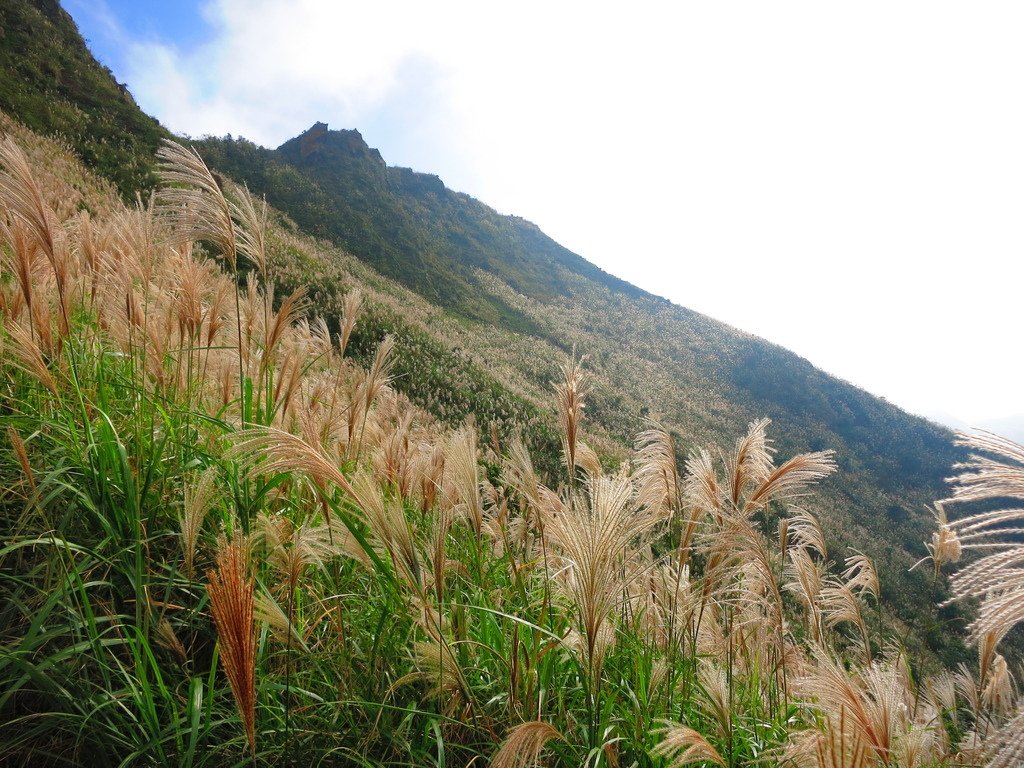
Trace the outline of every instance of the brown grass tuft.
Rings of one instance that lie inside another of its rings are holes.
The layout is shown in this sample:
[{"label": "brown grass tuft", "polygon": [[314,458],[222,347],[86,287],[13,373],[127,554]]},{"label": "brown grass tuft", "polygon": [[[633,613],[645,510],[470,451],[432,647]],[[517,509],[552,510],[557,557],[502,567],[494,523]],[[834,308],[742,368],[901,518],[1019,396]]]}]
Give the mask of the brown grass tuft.
[{"label": "brown grass tuft", "polygon": [[177,658],[180,663],[185,664],[188,660],[188,656],[185,648],[175,632],[169,620],[164,616],[153,626],[153,634],[154,642],[164,648],[172,652]]},{"label": "brown grass tuft", "polygon": [[6,328],[13,342],[11,351],[14,365],[33,377],[55,396],[59,393],[56,381],[51,373],[44,357],[44,353],[33,334],[31,329],[25,327],[19,323],[9,323]]},{"label": "brown grass tuft", "polygon": [[9,426],[7,432],[11,445],[22,471],[25,481],[28,485],[31,493],[35,493],[37,486],[34,473],[30,463],[26,446],[19,433],[13,427]]},{"label": "brown grass tuft", "polygon": [[255,754],[255,672],[256,650],[254,626],[254,579],[249,571],[248,548],[241,540],[220,540],[216,556],[216,568],[207,571],[208,589],[210,604],[220,643],[220,657],[230,684],[245,730],[251,751]]},{"label": "brown grass tuft", "polygon": [[52,267],[55,279],[59,305],[61,309],[62,336],[69,332],[68,304],[68,277],[69,263],[66,237],[40,186],[34,176],[24,153],[11,137],[0,138],[0,198],[0,207],[4,208],[25,227]]}]

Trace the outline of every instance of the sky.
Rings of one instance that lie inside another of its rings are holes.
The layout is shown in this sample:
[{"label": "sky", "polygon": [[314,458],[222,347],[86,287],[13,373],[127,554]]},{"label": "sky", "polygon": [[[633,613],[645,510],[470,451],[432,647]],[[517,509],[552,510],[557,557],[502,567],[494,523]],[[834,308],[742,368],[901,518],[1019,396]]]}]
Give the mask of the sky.
[{"label": "sky", "polygon": [[192,136],[233,134],[273,147],[322,120],[335,129],[356,127],[389,163],[439,175],[448,186],[535,222],[550,236],[604,269],[662,297],[789,348],[818,366],[916,413],[976,427],[1024,412],[1021,306],[1024,272],[1024,6],[1018,2],[762,2],[507,3],[304,0],[63,0],[97,57],[127,84],[141,107],[174,131]]}]

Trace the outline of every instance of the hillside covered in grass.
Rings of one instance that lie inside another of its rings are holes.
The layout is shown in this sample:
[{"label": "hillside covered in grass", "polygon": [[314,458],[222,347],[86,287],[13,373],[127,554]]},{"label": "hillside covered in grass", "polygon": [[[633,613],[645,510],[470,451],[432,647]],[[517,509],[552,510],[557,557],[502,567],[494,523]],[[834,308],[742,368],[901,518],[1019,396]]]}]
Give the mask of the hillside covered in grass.
[{"label": "hillside covered in grass", "polygon": [[[218,183],[195,152],[175,144],[161,150],[162,185],[153,205],[128,208],[63,149],[3,117],[0,150],[0,239],[4,262],[0,407],[3,422],[0,593],[0,760],[15,765],[88,765],[617,766],[973,766],[1017,751],[1012,674],[996,647],[1003,622],[983,617],[980,663],[953,672],[925,666],[880,620],[882,586],[872,557],[830,550],[821,522],[811,511],[820,482],[840,473],[830,449],[776,455],[768,420],[754,420],[726,443],[705,445],[684,460],[671,433],[655,426],[637,435],[627,461],[601,460],[587,440],[586,411],[598,385],[581,361],[564,356],[548,393],[560,461],[545,473],[518,435],[482,441],[475,423],[449,427],[396,391],[396,337],[356,353],[366,295],[352,283],[341,293],[338,332],[334,334],[301,290],[275,297],[275,249],[327,260],[314,242],[293,238],[242,188]],[[932,573],[961,553],[957,532],[943,524],[932,540]],[[983,499],[968,478],[957,494]]]},{"label": "hillside covered in grass", "polygon": [[244,182],[290,216],[307,233],[336,242],[386,276],[423,295],[430,302],[470,318],[527,333],[539,331],[526,317],[484,287],[474,273],[477,269],[496,276],[519,293],[551,301],[570,294],[569,275],[580,275],[624,294],[638,296],[644,292],[608,274],[554,242],[532,224],[518,217],[502,216],[470,196],[448,190],[438,177],[402,168],[388,167],[377,150],[370,148],[356,130],[331,131],[326,124],[320,123],[273,151],[242,140],[205,139],[200,144],[211,165]]},{"label": "hillside covered in grass", "polygon": [[[481,370],[541,403],[559,359],[574,349],[586,355],[596,381],[589,416],[611,454],[627,445],[650,417],[671,428],[685,450],[711,440],[722,440],[762,414],[773,419],[779,444],[792,452],[834,446],[847,479],[844,489],[827,488],[828,536],[835,546],[874,552],[883,564],[888,582],[886,601],[917,638],[924,630],[918,595],[935,594],[925,578],[907,570],[922,555],[932,520],[926,504],[942,494],[949,467],[961,458],[949,432],[821,372],[792,353],[618,281],[553,242],[525,220],[500,215],[470,197],[449,190],[435,177],[389,166],[355,131],[331,131],[322,123],[273,151],[240,139],[205,139],[197,144],[213,167],[245,183],[302,228],[329,240],[441,309],[449,319],[434,337],[478,363]],[[312,269],[295,275],[289,286],[324,283],[323,271]],[[937,651],[955,638],[938,630],[928,641]],[[424,313],[424,302],[416,302],[406,314],[414,324]]]},{"label": "hillside covered in grass", "polygon": [[147,192],[156,183],[152,172],[152,159],[161,138],[168,135],[158,122],[141,111],[126,88],[114,80],[110,71],[94,59],[71,19],[56,0],[25,2],[21,0],[0,0],[0,110],[16,116],[23,124],[44,135],[55,135],[66,141],[86,164],[111,181],[126,200],[131,200],[137,192]]},{"label": "hillside covered in grass", "polygon": [[[558,467],[558,452],[549,392],[562,361],[574,349],[585,357],[594,382],[588,410],[590,439],[598,453],[612,462],[627,455],[634,436],[652,417],[673,433],[683,456],[704,444],[727,441],[754,419],[770,417],[779,450],[794,452],[834,448],[845,482],[823,486],[822,512],[832,547],[872,553],[884,574],[886,617],[913,644],[921,642],[951,663],[966,653],[947,623],[929,623],[921,596],[938,597],[937,587],[910,566],[920,558],[933,521],[926,505],[944,494],[949,467],[963,458],[950,433],[822,372],[786,350],[648,294],[605,273],[557,244],[522,218],[502,216],[472,198],[447,189],[437,177],[389,166],[355,131],[334,131],[319,125],[272,151],[241,140],[207,139],[197,143],[212,168],[261,195],[282,215],[282,226],[268,247],[280,296],[302,287],[331,330],[336,332],[345,290],[357,284],[368,298],[363,323],[352,342],[357,359],[365,363],[384,334],[395,334],[396,388],[443,421],[454,426],[473,415],[484,436],[494,427],[502,438],[521,428],[542,469]],[[18,84],[12,115],[47,133],[56,132],[81,159],[131,200],[136,190],[120,171],[133,168],[138,187],[149,188],[159,128],[90,56],[68,15],[53,3],[7,0],[3,7],[8,26],[2,81]],[[118,149],[107,162],[90,153],[94,143]]]},{"label": "hillside covered in grass", "polygon": [[[368,765],[533,765],[681,765],[690,758],[710,764],[903,765],[981,764],[998,741],[1015,700],[1001,633],[986,635],[979,660],[938,565],[960,546],[953,528],[937,527],[931,502],[950,493],[944,479],[967,452],[945,431],[814,368],[793,353],[625,284],[563,248],[523,219],[503,216],[429,175],[389,166],[357,133],[318,126],[273,150],[243,140],[208,138],[157,163],[162,130],[90,55],[68,16],[55,3],[3,1],[0,46],[0,255],[0,430],[0,540],[0,758],[26,764],[239,764],[250,761]],[[959,580],[961,594],[986,597],[985,581]]]}]

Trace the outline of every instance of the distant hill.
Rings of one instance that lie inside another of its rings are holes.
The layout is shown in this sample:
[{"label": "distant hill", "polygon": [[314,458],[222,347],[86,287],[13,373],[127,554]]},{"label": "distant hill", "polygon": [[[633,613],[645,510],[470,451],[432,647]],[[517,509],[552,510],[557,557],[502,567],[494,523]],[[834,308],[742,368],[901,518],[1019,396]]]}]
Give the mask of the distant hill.
[{"label": "distant hill", "polygon": [[484,290],[472,272],[478,268],[497,277],[518,293],[546,300],[568,295],[569,287],[562,272],[584,276],[615,291],[630,295],[643,295],[641,290],[608,274],[552,240],[531,223],[517,217],[503,216],[469,196],[448,190],[437,176],[387,166],[377,150],[369,148],[357,130],[332,131],[322,122],[273,151],[243,140],[205,139],[197,144],[209,163],[234,178],[241,179],[278,209],[285,210],[304,231],[340,244],[385,275],[409,287],[433,302],[473,319],[534,333],[538,329],[504,300]]},{"label": "distant hill", "polygon": [[930,419],[953,430],[970,432],[974,430],[982,430],[992,432],[1020,443],[1024,445],[1024,414],[1016,414],[986,419],[976,420],[968,422],[946,413],[932,413],[927,415]]},{"label": "distant hill", "polygon": [[[919,637],[948,661],[967,658],[965,649],[941,622],[927,621],[939,596],[922,570],[907,571],[923,554],[933,523],[924,505],[947,494],[944,479],[961,455],[946,430],[825,373],[785,349],[654,296],[608,274],[564,248],[522,218],[500,215],[480,201],[447,189],[438,177],[391,166],[353,130],[332,131],[320,123],[274,150],[240,139],[205,139],[195,143],[213,169],[263,195],[282,214],[274,245],[275,278],[281,291],[300,285],[309,288],[318,312],[335,318],[343,291],[358,284],[371,298],[371,308],[352,343],[356,355],[367,353],[386,331],[399,334],[396,387],[449,423],[472,415],[483,430],[495,423],[501,436],[524,427],[541,462],[555,460],[551,384],[559,365],[573,349],[586,356],[595,386],[587,406],[588,441],[610,461],[627,457],[632,437],[651,416],[672,429],[683,452],[702,445],[731,443],[752,419],[768,415],[779,454],[835,448],[840,471],[810,503],[823,519],[834,557],[841,560],[852,546],[878,561],[890,623],[911,642]],[[62,133],[79,156],[127,195],[150,186],[152,153],[163,131],[89,54],[69,17],[55,3],[0,0],[0,108],[39,131]]]}]

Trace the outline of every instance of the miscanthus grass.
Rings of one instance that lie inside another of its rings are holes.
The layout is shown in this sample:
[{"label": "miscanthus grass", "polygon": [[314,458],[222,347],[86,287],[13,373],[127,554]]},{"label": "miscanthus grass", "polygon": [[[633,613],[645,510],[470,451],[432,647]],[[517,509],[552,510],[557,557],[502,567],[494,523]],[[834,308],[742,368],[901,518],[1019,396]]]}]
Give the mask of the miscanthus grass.
[{"label": "miscanthus grass", "polygon": [[[776,459],[766,419],[752,422],[730,447],[703,446],[681,454],[668,427],[651,422],[636,439],[634,455],[616,467],[588,446],[585,415],[590,384],[582,359],[565,360],[549,406],[562,431],[560,473],[543,475],[523,436],[504,441],[485,423],[446,429],[392,389],[396,339],[384,336],[366,369],[348,355],[364,301],[355,289],[344,298],[342,317],[319,318],[302,291],[278,297],[267,252],[276,226],[264,204],[211,172],[190,148],[169,144],[159,153],[165,188],[134,208],[95,204],[96,217],[65,204],[77,193],[8,138],[0,142],[0,436],[0,763],[19,765],[679,766],[684,765],[907,766],[1018,764],[1021,727],[1013,665],[999,652],[1001,638],[1020,617],[1017,509],[941,519],[931,550],[936,571],[976,549],[981,553],[952,576],[956,595],[983,601],[973,629],[981,664],[920,679],[880,620],[880,585],[868,554],[828,551],[812,493],[837,467],[827,450]],[[978,452],[959,477],[952,502],[1021,496],[1024,449],[988,436],[970,443]]]}]

